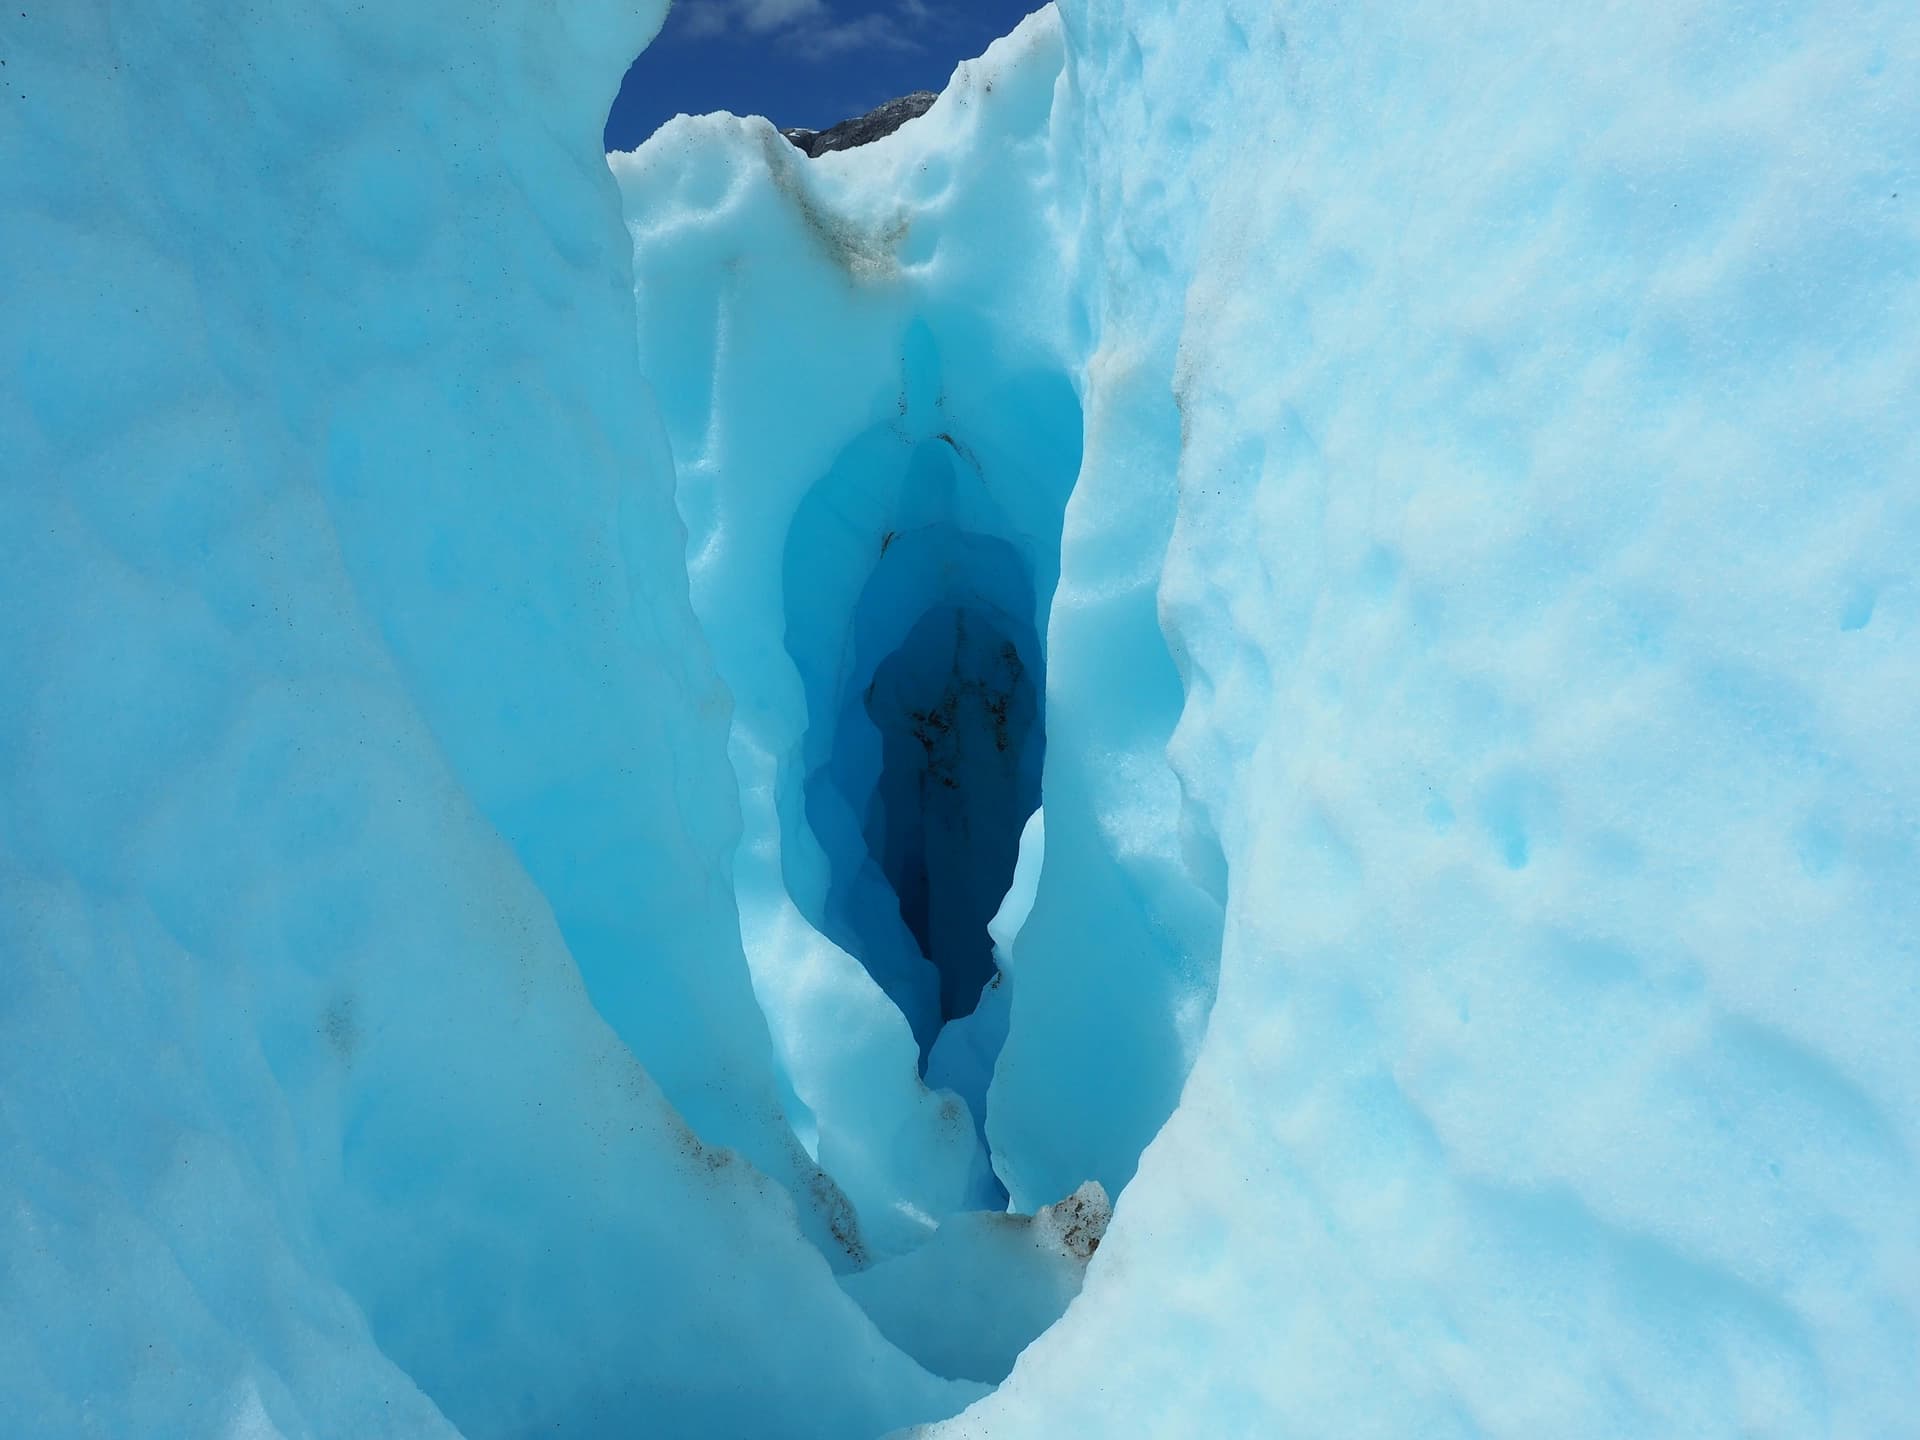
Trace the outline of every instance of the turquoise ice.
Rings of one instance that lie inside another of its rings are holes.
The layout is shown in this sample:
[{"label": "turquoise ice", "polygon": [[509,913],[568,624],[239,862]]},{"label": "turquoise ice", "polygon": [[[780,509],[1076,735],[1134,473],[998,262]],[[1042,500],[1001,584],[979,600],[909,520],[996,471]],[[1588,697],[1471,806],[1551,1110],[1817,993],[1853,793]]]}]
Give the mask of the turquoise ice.
[{"label": "turquoise ice", "polygon": [[762,118],[681,117],[632,154],[601,156],[606,104],[665,13],[660,0],[42,2],[0,15],[0,1154],[0,1435],[31,1437],[1168,1437],[1920,1437],[1920,82],[1920,14],[1877,0],[1635,0],[1576,12],[1514,0],[1061,0],[959,70],[931,111],[874,144],[808,159]]}]

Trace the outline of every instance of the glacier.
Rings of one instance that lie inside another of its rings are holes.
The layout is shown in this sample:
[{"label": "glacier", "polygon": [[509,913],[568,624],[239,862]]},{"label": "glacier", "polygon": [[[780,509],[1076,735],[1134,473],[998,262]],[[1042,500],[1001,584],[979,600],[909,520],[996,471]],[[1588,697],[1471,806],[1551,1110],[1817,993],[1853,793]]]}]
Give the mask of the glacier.
[{"label": "glacier", "polygon": [[762,117],[681,116],[631,154],[600,153],[606,107],[665,2],[65,0],[0,19],[0,1241],[0,1434],[36,1437],[626,1436],[1920,1436],[1920,143],[1920,16],[1890,0],[1639,0],[1567,14],[1515,0],[1059,0],[966,64],[925,112],[870,144],[807,154]]}]

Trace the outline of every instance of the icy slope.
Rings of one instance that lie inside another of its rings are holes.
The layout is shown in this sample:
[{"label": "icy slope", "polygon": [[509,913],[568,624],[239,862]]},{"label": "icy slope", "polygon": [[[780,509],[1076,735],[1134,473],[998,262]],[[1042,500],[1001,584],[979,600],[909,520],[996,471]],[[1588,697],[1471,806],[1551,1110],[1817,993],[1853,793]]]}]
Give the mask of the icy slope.
[{"label": "icy slope", "polygon": [[727,708],[689,613],[669,466],[635,369],[625,238],[596,137],[615,78],[658,20],[658,6],[360,6],[71,3],[6,17],[0,237],[0,574],[0,1125],[0,1431],[11,1436],[170,1435],[868,1434],[965,1403],[890,1346],[835,1285],[821,1249],[854,1264],[858,1221],[798,1145],[741,954],[725,868],[738,816],[723,747]]},{"label": "icy slope", "polygon": [[[1150,355],[1180,408],[1179,501],[1159,602],[1189,689],[1173,756],[1223,843],[1228,904],[1217,1007],[1182,1105],[1144,1160],[1074,1308],[948,1436],[1920,1435],[1920,744],[1920,425],[1919,21],[1906,5],[1353,6],[1308,4],[1075,4],[1063,11],[1100,288],[1083,493],[1102,483],[1103,357]],[[1070,637],[1054,625],[1049,683],[1066,674]]]}]

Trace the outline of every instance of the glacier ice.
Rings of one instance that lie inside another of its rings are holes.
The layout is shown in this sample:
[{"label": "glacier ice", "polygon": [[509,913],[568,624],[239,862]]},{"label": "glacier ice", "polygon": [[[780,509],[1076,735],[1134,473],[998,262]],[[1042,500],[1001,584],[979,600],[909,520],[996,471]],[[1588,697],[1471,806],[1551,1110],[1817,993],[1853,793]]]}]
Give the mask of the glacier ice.
[{"label": "glacier ice", "polygon": [[843,1278],[841,1286],[858,1300],[885,1336],[938,1374],[988,1382],[1003,1381],[1025,1346],[1057,1320],[1082,1286],[1084,1266],[1097,1250],[1111,1217],[1110,1202],[1098,1182],[1088,1181],[1072,1195],[1029,1216],[981,1209],[955,1215],[918,1248]]},{"label": "glacier ice", "polygon": [[[966,1008],[929,976],[883,853],[864,864],[875,729],[834,719],[865,696],[900,629],[942,606],[979,617],[1046,683],[1045,787],[1057,884],[1042,869],[1022,942],[1053,957],[1029,975],[1016,945],[1002,970],[1024,1024],[1007,1027],[982,1121],[996,1177],[1023,1212],[1058,1199],[1091,1178],[1116,1194],[1173,1105],[1204,1025],[1219,934],[1219,901],[1190,863],[1209,843],[1163,753],[1181,710],[1181,681],[1156,617],[1153,576],[1165,534],[1151,514],[1100,515],[1083,436],[1115,446],[1111,468],[1170,475],[1179,432],[1171,395],[1117,427],[1096,427],[1073,377],[1088,367],[1085,301],[1057,260],[1074,195],[1063,180],[1054,102],[1065,59],[1061,29],[1048,10],[957,76],[930,113],[863,150],[806,158],[761,120],[719,115],[675,120],[635,153],[612,157],[632,230],[641,358],[670,440],[689,537],[693,603],[735,704],[730,746],[742,788],[745,836],[734,870],[749,963],[788,1075],[819,1129],[818,1156],[876,1228],[890,1213],[937,1214],[978,1190],[967,1169],[930,1188],[927,1140],[890,1142],[906,1173],[878,1174],[847,1138],[931,1133],[940,1118],[902,1058]],[[1009,815],[993,873],[1005,878],[1023,815]],[[691,372],[676,336],[712,336]],[[812,936],[813,958],[796,967],[793,934],[804,922]],[[1057,594],[1063,564],[1078,554],[1081,583]],[[794,363],[831,335],[831,365]],[[1059,684],[1063,633],[1073,677]]]},{"label": "glacier ice", "polygon": [[1572,15],[1516,1],[1061,0],[959,71],[927,112],[873,144],[808,156],[762,119],[684,117],[604,161],[598,131],[620,70],[660,24],[661,0],[68,4],[0,17],[0,887],[0,1434],[30,1436],[1026,1436],[1920,1436],[1920,583],[1919,18],[1888,0],[1642,0]]},{"label": "glacier ice", "polygon": [[725,870],[737,821],[719,688],[690,612],[669,465],[633,351],[628,248],[596,137],[618,72],[659,18],[625,5],[493,7],[154,6],[73,3],[6,20],[7,121],[0,134],[8,302],[0,319],[0,530],[10,602],[0,628],[0,1432],[11,1436],[760,1433],[774,1414],[795,1434],[871,1433],[955,1410],[979,1390],[936,1379],[884,1340],[830,1276],[861,1242],[853,1206],[803,1148],[743,959]]}]

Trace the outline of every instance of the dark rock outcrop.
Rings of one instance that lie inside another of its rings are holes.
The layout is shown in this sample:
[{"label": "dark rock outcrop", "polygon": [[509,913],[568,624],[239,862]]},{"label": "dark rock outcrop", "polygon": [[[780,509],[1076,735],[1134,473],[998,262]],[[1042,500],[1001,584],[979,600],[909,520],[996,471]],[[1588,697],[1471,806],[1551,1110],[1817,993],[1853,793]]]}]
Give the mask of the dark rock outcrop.
[{"label": "dark rock outcrop", "polygon": [[854,148],[878,140],[925,113],[938,97],[934,91],[917,91],[884,103],[864,115],[841,122],[824,131],[797,128],[781,130],[782,135],[811,158],[828,152]]}]

